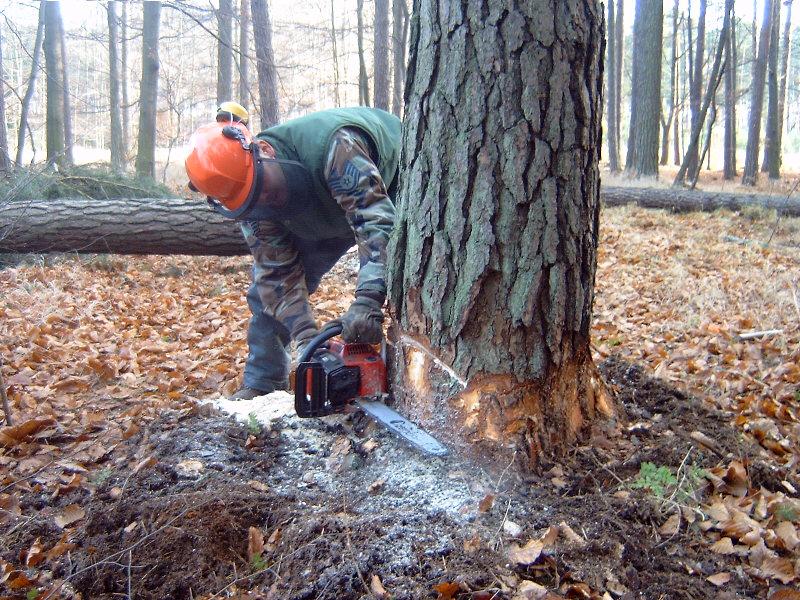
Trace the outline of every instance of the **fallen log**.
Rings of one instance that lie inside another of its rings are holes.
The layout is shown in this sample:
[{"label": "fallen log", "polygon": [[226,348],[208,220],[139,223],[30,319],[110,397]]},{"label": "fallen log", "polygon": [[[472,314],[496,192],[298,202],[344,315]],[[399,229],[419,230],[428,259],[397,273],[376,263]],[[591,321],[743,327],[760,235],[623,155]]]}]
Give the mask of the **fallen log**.
[{"label": "fallen log", "polygon": [[[14,200],[0,204],[0,253],[35,253],[58,252],[170,255],[174,254],[230,256],[247,254],[248,250],[236,223],[222,218],[201,201],[178,198],[95,200],[79,198],[60,198],[49,200]],[[778,196],[691,191],[687,190],[623,187],[602,187],[601,197],[606,206],[633,204],[644,207],[677,211],[711,211],[721,208],[740,210],[748,205],[778,210],[785,215],[800,216],[800,200]]]},{"label": "fallen log", "polygon": [[617,206],[633,204],[646,208],[661,209],[677,212],[690,212],[695,211],[710,212],[722,208],[737,211],[750,206],[755,206],[767,209],[774,209],[787,216],[800,216],[800,199],[781,195],[769,195],[745,193],[693,191],[685,189],[661,188],[609,187],[601,187],[601,198],[606,206]]}]

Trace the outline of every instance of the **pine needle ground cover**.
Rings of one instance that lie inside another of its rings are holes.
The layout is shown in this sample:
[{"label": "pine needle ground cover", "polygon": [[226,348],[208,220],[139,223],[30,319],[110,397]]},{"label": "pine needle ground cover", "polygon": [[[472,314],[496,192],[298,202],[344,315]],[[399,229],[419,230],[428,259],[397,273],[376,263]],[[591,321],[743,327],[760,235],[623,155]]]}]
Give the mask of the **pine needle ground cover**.
[{"label": "pine needle ground cover", "polygon": [[[630,208],[603,211],[596,291],[593,346],[606,381],[624,409],[624,421],[598,426],[570,455],[523,476],[508,468],[496,473],[477,464],[425,459],[359,417],[301,421],[288,414],[256,426],[247,415],[237,423],[199,401],[236,388],[246,353],[248,259],[101,256],[37,259],[0,271],[0,357],[15,424],[0,428],[0,593],[7,598],[191,598],[620,598],[631,592],[646,597],[791,598],[798,579],[798,392],[800,384],[800,239],[796,221],[774,221],[771,215],[697,214],[678,216]],[[350,303],[357,263],[352,255],[336,266],[313,299],[319,320],[336,317]],[[748,332],[780,331],[747,338]]]}]

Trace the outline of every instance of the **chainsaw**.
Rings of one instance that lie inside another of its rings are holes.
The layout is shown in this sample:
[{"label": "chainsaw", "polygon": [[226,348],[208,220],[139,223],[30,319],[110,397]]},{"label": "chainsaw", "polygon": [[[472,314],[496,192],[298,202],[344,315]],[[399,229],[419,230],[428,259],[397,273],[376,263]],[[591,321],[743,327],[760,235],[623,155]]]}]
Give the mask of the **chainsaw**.
[{"label": "chainsaw", "polygon": [[298,416],[304,418],[320,417],[337,413],[349,412],[354,406],[360,408],[369,416],[392,432],[426,453],[439,456],[448,454],[447,449],[429,434],[385,404],[382,400],[388,397],[386,363],[383,356],[371,344],[347,343],[335,338],[341,334],[343,326],[336,324],[328,326],[308,344],[301,355],[294,376],[295,409]]}]

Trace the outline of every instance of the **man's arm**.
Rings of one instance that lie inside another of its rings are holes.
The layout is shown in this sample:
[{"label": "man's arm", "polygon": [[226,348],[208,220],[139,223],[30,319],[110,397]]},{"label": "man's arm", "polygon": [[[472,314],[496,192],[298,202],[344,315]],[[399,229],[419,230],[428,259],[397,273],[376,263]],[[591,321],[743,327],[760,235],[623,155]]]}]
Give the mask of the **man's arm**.
[{"label": "man's arm", "polygon": [[244,221],[241,225],[243,233],[254,259],[254,280],[266,314],[271,315],[284,325],[294,339],[300,341],[308,340],[316,334],[317,329],[309,303],[304,271],[298,253],[293,244],[289,232],[279,223],[268,221]]},{"label": "man's arm", "polygon": [[370,145],[365,134],[358,129],[348,127],[340,130],[334,135],[328,153],[325,170],[325,178],[335,199],[344,211],[353,230],[359,253],[361,266],[357,280],[356,297],[370,297],[382,305],[386,294],[386,250],[395,219],[395,208],[387,193],[386,186],[370,153]]}]

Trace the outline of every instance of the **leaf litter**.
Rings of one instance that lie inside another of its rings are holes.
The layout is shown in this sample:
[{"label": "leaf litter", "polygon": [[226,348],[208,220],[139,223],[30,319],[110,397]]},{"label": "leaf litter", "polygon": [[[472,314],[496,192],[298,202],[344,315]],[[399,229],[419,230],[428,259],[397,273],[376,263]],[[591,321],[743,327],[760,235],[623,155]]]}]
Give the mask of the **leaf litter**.
[{"label": "leaf litter", "polygon": [[[247,258],[121,257],[110,270],[91,259],[64,259],[0,270],[3,371],[16,419],[15,426],[0,428],[0,519],[7,532],[0,543],[0,579],[8,597],[114,597],[132,586],[136,598],[270,597],[515,598],[543,597],[618,598],[627,594],[789,598],[797,581],[797,399],[800,308],[796,308],[798,253],[791,247],[730,246],[719,232],[743,233],[749,222],[730,214],[676,216],[630,208],[604,211],[597,283],[594,336],[596,360],[625,410],[626,426],[597,432],[563,460],[543,465],[542,474],[499,477],[487,466],[426,460],[358,417],[299,421],[278,401],[251,407],[236,425],[201,401],[236,388],[245,357]],[[321,321],[337,316],[350,302],[357,260],[351,254],[336,267],[313,300]],[[668,487],[663,498],[631,486],[644,461],[669,468],[683,486],[691,467],[703,470],[702,483],[687,497]],[[781,334],[741,340],[742,331],[781,329]],[[515,548],[539,551],[522,562],[508,560]],[[251,412],[266,424],[255,435],[245,426]]]}]

